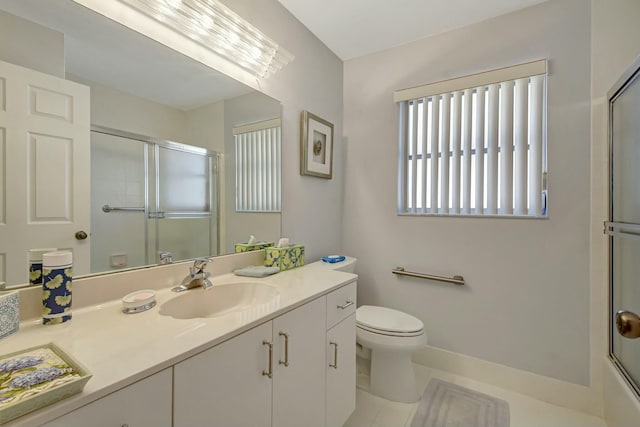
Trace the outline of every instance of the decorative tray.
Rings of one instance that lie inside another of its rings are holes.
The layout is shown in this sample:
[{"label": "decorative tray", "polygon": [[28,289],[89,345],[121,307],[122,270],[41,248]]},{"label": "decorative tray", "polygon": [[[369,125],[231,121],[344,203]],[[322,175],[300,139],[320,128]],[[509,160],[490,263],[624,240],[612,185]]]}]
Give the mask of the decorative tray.
[{"label": "decorative tray", "polygon": [[0,355],[0,425],[20,416],[48,405],[80,392],[92,376],[87,369],[53,343],[31,348],[5,355]]}]

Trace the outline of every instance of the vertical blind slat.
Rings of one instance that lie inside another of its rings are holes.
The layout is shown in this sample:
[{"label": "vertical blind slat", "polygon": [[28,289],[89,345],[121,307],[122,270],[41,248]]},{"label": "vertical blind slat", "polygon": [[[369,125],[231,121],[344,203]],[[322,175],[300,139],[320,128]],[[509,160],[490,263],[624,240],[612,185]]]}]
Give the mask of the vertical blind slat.
[{"label": "vertical blind slat", "polygon": [[458,91],[454,93],[453,102],[452,137],[451,140],[452,149],[451,170],[451,212],[455,214],[460,213],[460,160],[461,132],[461,100],[462,92]]},{"label": "vertical blind slat", "polygon": [[273,210],[273,205],[272,183],[271,179],[272,177],[271,162],[271,148],[274,138],[273,134],[275,129],[267,129],[266,133],[267,141],[265,145],[264,160],[264,195],[265,197],[264,206],[266,210]]},{"label": "vertical blind slat", "polygon": [[[428,144],[428,134],[423,125],[421,136],[421,150],[422,156],[420,160],[420,165],[422,173],[420,175],[420,188],[421,190],[419,194],[421,198],[421,213],[428,213],[427,188],[427,168],[428,160],[427,162]],[[421,123],[427,123],[428,111],[428,107],[429,103],[427,98],[421,99],[422,105],[422,110]]]},{"label": "vertical blind slat", "polygon": [[501,159],[500,170],[500,203],[502,214],[509,215],[513,213],[513,89],[514,83],[510,81],[501,84],[500,104],[500,155]]},{"label": "vertical blind slat", "polygon": [[515,148],[514,157],[515,215],[523,215],[527,213],[527,146],[528,132],[527,128],[528,114],[528,79],[517,79],[516,83],[514,96],[515,100],[514,104],[515,108],[514,113],[514,130],[515,128],[514,143]]},{"label": "vertical blind slat", "polygon": [[275,182],[276,192],[276,198],[277,202],[276,209],[279,213],[282,209],[282,145],[282,128],[278,127],[276,133],[277,131],[278,138],[275,145],[275,162],[274,160],[275,168],[275,172],[276,178]]},{"label": "vertical blind slat", "polygon": [[416,201],[417,195],[417,154],[418,140],[417,136],[418,124],[418,102],[415,100],[414,105],[412,119],[410,140],[411,154],[411,161],[410,176],[411,182],[410,186],[411,192],[409,197],[412,213],[417,213],[417,205]]},{"label": "vertical blind slat", "polygon": [[489,85],[488,94],[487,128],[487,214],[496,214],[498,206],[498,125],[499,103],[499,89],[497,84]]},{"label": "vertical blind slat", "polygon": [[482,214],[484,210],[484,153],[485,143],[484,139],[485,121],[485,87],[480,87],[476,89],[476,103],[475,107],[476,115],[474,134],[475,148],[475,208],[476,214]]},{"label": "vertical blind slat", "polygon": [[472,113],[472,90],[468,89],[464,91],[463,103],[462,142],[463,146],[462,161],[462,195],[463,199],[462,204],[462,213],[467,214],[471,212],[471,162],[472,160],[471,149]]},{"label": "vertical blind slat", "polygon": [[436,96],[432,98],[431,121],[431,130],[430,137],[431,141],[430,154],[430,199],[431,213],[438,213],[438,165],[439,143],[439,125],[440,97]]},{"label": "vertical blind slat", "polygon": [[530,156],[529,175],[529,207],[531,215],[541,215],[541,203],[542,193],[541,189],[542,171],[542,120],[543,88],[544,80],[542,76],[536,76],[531,78],[531,105],[529,131]]},{"label": "vertical blind slat", "polygon": [[398,149],[399,153],[398,160],[398,173],[399,175],[397,193],[398,197],[397,203],[399,212],[407,212],[408,208],[407,207],[406,186],[408,178],[406,158],[408,158],[407,147],[408,117],[409,101],[401,101],[398,106],[398,121],[399,125],[398,130]]},{"label": "vertical blind slat", "polygon": [[449,177],[450,169],[449,165],[450,159],[450,128],[451,94],[444,94],[442,100],[442,110],[441,114],[442,118],[442,123],[440,136],[441,142],[441,166],[440,185],[441,209],[444,214],[449,213]]}]

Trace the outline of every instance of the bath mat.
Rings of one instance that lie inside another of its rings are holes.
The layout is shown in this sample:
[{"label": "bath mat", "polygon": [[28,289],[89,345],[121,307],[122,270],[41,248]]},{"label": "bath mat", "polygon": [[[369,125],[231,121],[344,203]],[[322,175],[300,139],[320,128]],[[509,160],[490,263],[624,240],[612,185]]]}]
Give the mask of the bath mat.
[{"label": "bath mat", "polygon": [[509,427],[509,406],[506,401],[447,382],[436,379],[432,379],[425,390],[416,413],[410,427]]}]

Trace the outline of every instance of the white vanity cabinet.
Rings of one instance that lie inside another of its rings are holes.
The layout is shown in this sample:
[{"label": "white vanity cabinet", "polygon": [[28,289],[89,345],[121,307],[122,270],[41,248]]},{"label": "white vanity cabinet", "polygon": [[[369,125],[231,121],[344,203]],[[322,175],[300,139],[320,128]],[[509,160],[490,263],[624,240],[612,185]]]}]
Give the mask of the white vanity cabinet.
[{"label": "white vanity cabinet", "polygon": [[355,306],[356,282],[331,292],[240,334],[151,376],[45,424],[44,427],[81,427],[90,426],[107,427],[136,426],[173,427],[205,427],[209,426],[240,427],[341,427],[355,408]]},{"label": "white vanity cabinet", "polygon": [[325,297],[321,297],[182,362],[174,366],[174,427],[239,426],[323,426],[325,422],[325,358],[324,343],[326,335],[325,322]]},{"label": "white vanity cabinet", "polygon": [[134,427],[172,427],[172,369],[169,368],[124,388],[43,425],[43,427],[119,427],[123,426]]}]

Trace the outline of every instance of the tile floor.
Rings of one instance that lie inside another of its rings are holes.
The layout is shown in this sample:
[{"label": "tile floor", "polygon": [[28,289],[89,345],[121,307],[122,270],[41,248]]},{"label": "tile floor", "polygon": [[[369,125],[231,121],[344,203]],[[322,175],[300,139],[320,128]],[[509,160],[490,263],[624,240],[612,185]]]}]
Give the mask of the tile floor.
[{"label": "tile floor", "polygon": [[[587,414],[546,403],[518,393],[420,365],[414,365],[418,387],[422,392],[431,378],[436,378],[463,386],[508,401],[510,409],[510,427],[607,427],[603,419]],[[359,387],[356,396],[356,408],[353,414],[345,423],[344,427],[409,427],[414,414],[418,407],[418,403],[410,404],[394,402],[372,395],[365,391],[368,380],[368,376],[360,371],[358,378]]]}]

